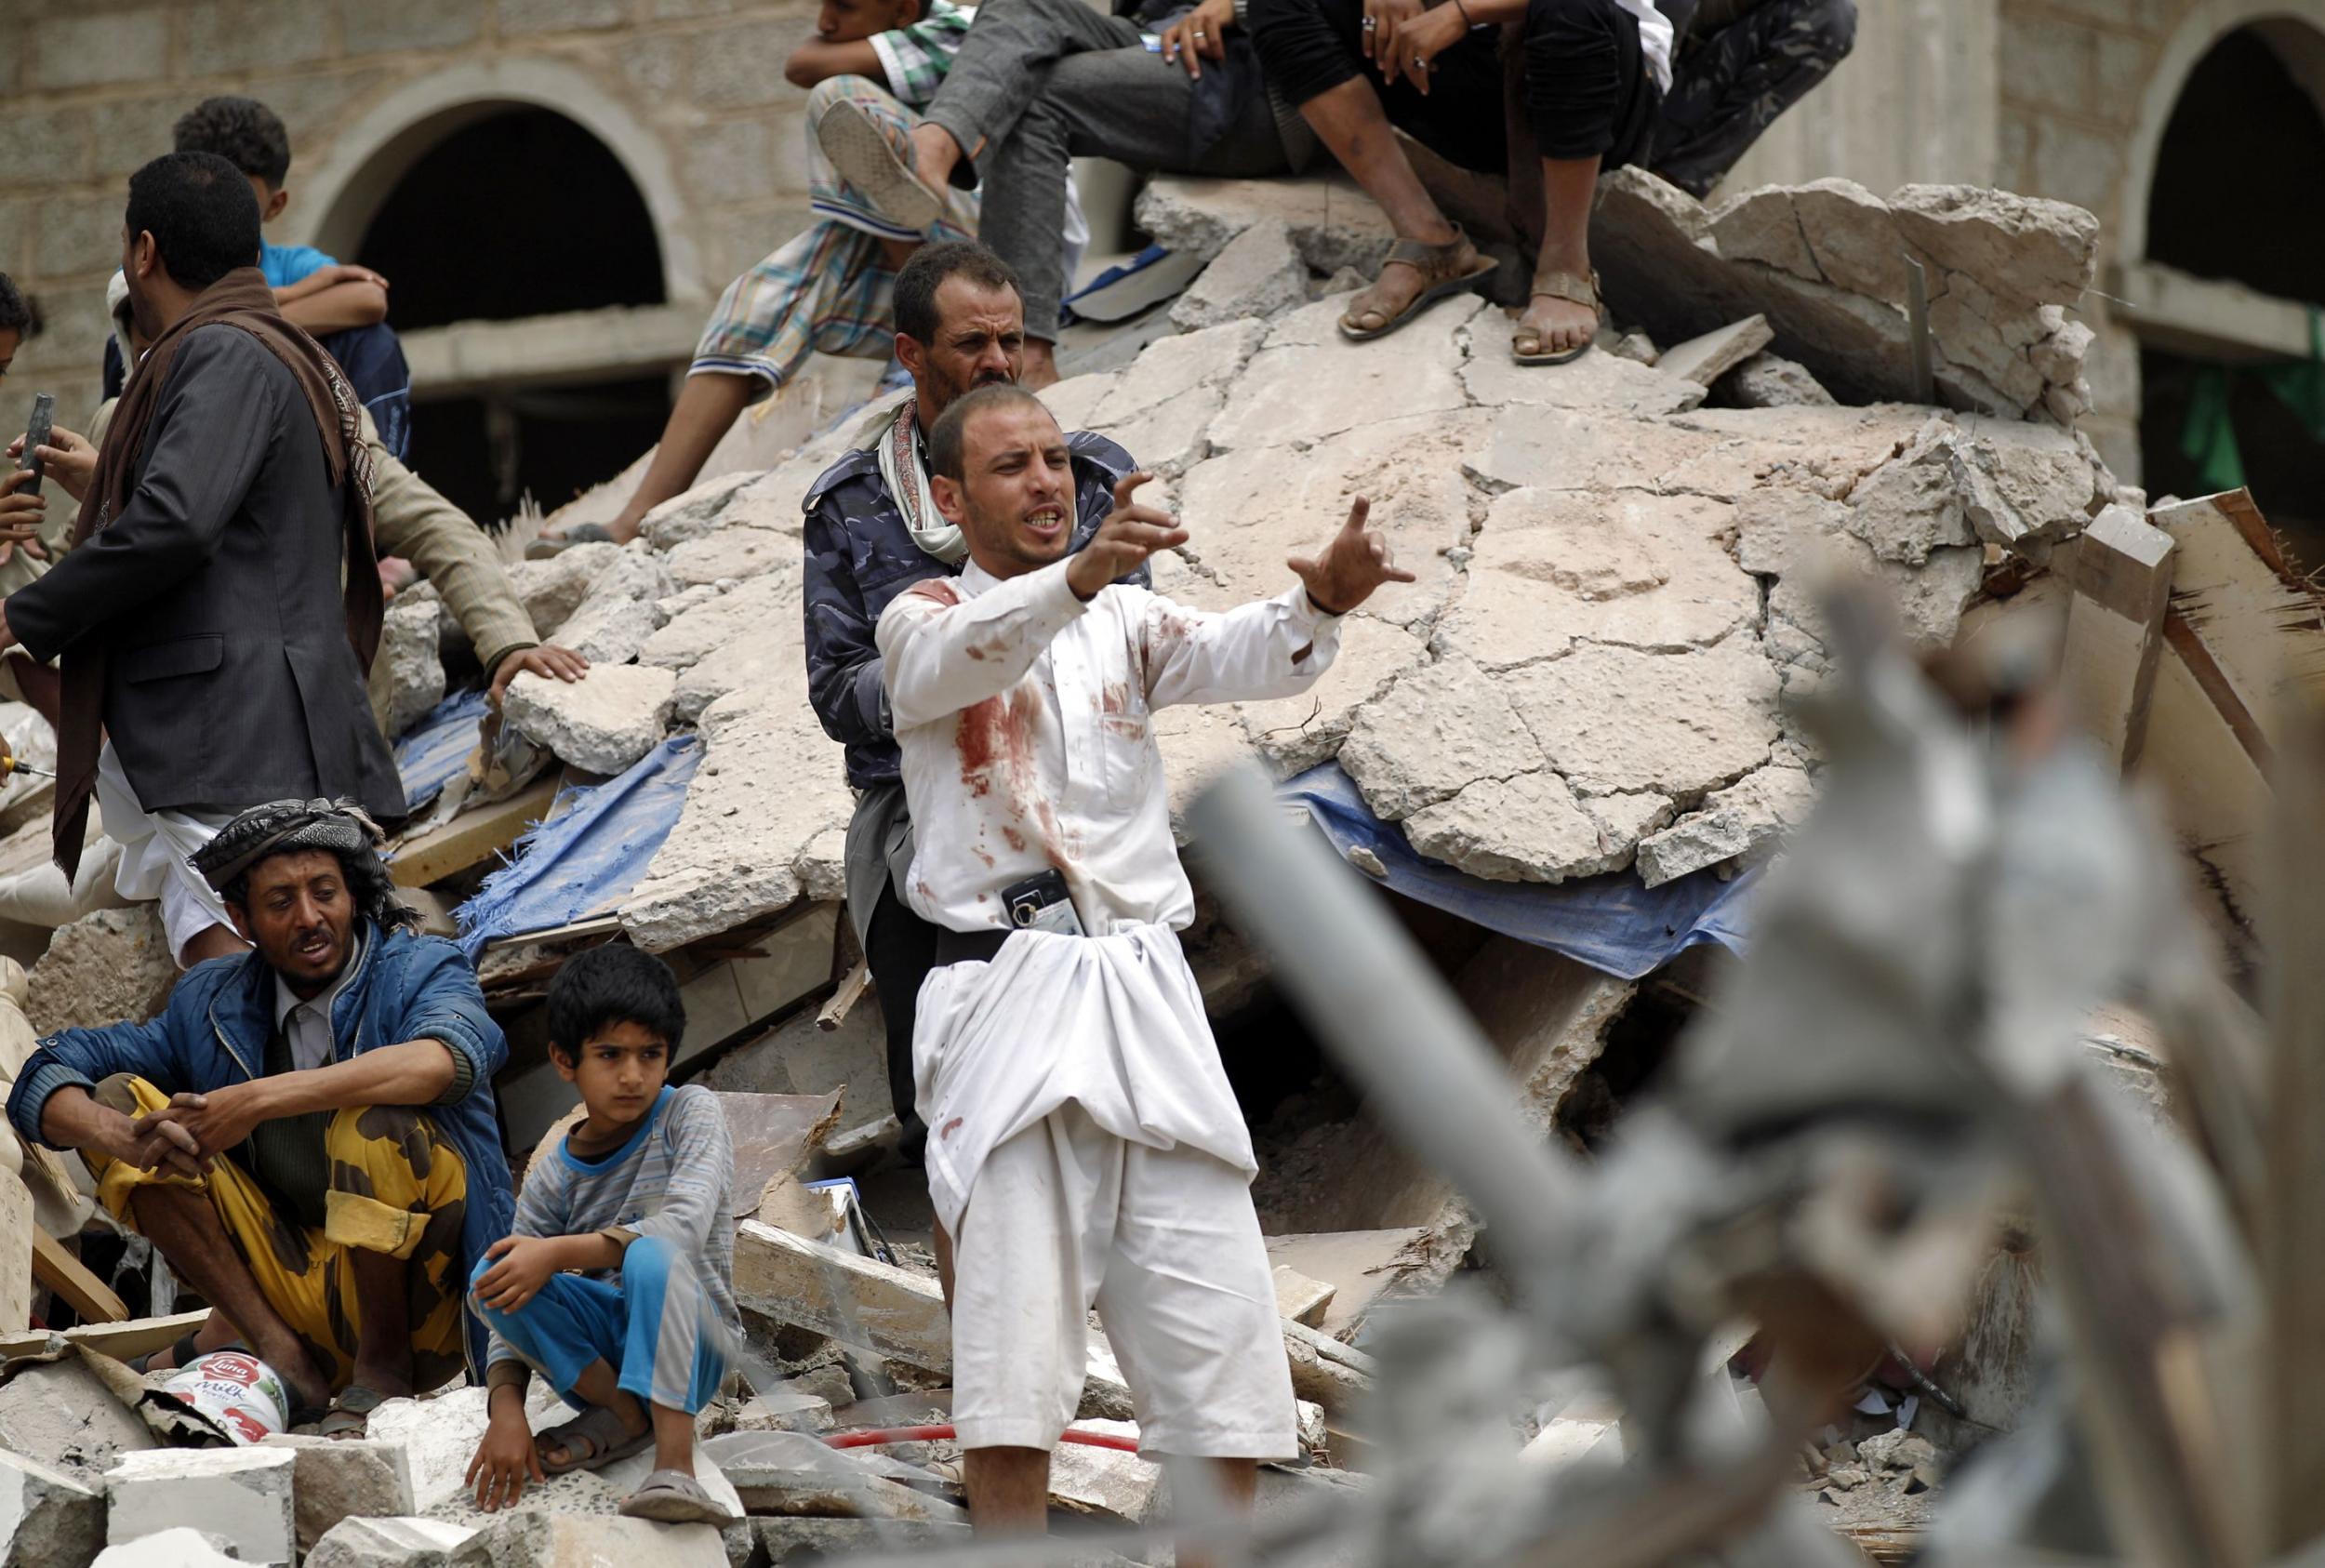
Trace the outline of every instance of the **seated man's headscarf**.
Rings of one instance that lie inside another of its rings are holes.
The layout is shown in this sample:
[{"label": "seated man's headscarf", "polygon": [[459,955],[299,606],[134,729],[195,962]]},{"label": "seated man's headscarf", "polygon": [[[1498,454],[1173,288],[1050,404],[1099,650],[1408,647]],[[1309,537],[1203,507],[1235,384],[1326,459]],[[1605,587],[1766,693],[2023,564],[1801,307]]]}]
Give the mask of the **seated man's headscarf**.
[{"label": "seated man's headscarf", "polygon": [[312,850],[350,857],[365,855],[375,858],[386,837],[372,817],[352,799],[279,800],[241,812],[191,859],[192,867],[220,893],[259,861],[273,855]]}]

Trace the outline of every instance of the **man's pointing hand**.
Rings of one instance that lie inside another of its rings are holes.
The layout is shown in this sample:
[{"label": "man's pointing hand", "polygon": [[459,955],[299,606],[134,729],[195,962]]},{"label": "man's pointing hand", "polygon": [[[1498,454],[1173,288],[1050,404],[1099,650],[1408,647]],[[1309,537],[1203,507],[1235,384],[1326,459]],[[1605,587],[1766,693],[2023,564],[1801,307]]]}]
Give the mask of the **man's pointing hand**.
[{"label": "man's pointing hand", "polygon": [[1287,566],[1299,578],[1316,609],[1329,615],[1346,615],[1361,605],[1385,582],[1411,583],[1416,580],[1415,575],[1396,565],[1387,536],[1367,528],[1369,499],[1360,496],[1354,500],[1347,521],[1319,558],[1289,557]]},{"label": "man's pointing hand", "polygon": [[1089,601],[1107,586],[1146,562],[1151,554],[1185,542],[1189,535],[1167,512],[1133,503],[1131,494],[1153,476],[1141,472],[1126,475],[1114,486],[1114,506],[1086,546],[1070,558],[1067,570],[1068,584],[1081,600]]}]

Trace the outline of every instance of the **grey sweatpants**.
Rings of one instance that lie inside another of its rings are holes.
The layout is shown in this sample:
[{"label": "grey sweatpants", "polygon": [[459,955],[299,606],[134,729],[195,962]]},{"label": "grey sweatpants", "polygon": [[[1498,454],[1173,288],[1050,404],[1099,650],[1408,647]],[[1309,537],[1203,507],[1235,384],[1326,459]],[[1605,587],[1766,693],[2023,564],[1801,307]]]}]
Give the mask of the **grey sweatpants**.
[{"label": "grey sweatpants", "polygon": [[1063,229],[1070,157],[1105,156],[1144,170],[1233,177],[1278,175],[1289,166],[1265,93],[1252,92],[1232,126],[1198,158],[1189,159],[1186,142],[1195,92],[1184,67],[1146,50],[1135,22],[1097,12],[1083,0],[1008,0],[981,7],[924,118],[947,130],[964,151],[965,166],[983,191],[978,237],[1018,273],[1029,337],[1053,338],[1067,281],[1056,236]]}]

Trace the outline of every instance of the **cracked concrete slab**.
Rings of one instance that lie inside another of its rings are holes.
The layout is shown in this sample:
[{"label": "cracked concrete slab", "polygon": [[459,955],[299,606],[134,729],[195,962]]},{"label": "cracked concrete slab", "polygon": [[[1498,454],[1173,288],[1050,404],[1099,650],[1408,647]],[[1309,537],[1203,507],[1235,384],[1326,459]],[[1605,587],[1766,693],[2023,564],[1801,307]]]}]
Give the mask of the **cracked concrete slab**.
[{"label": "cracked concrete slab", "polygon": [[[1383,352],[1384,344],[1350,343],[1333,334],[1329,340],[1270,340],[1243,366],[1208,435],[1214,448],[1225,452],[1320,441],[1360,426],[1465,407],[1469,401],[1459,373],[1465,356],[1455,332],[1486,307],[1473,297],[1441,299],[1399,333],[1394,352]],[[1293,323],[1321,312],[1327,326],[1345,307],[1345,299],[1330,298],[1291,313]]]},{"label": "cracked concrete slab", "polygon": [[1765,763],[1778,734],[1775,671],[1757,637],[1740,631],[1714,647],[1666,654],[1586,644],[1561,659],[1511,671],[1502,679],[1512,706],[1552,765],[1584,794],[1652,790],[1685,800],[1720,787]]}]

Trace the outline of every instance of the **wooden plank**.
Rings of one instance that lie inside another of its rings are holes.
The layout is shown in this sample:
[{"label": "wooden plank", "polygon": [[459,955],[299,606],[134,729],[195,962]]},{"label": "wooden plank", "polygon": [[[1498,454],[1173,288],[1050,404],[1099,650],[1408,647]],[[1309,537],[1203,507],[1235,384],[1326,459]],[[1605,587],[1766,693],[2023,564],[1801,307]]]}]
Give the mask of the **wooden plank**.
[{"label": "wooden plank", "polygon": [[2063,554],[2063,569],[2072,587],[2060,679],[2071,707],[2104,751],[2124,770],[2134,765],[2144,744],[2156,673],[2164,646],[2164,629],[2174,566],[2172,538],[2123,507],[2109,507]]},{"label": "wooden plank", "polygon": [[2170,821],[2183,848],[2198,862],[2200,882],[2213,897],[2210,902],[2222,918],[2221,932],[2234,950],[2248,948],[2258,906],[2271,797],[2265,776],[2176,651],[2169,649],[2160,661],[2137,777],[2160,789]]},{"label": "wooden plank", "polygon": [[2147,519],[2172,538],[2175,547],[2172,609],[2186,630],[2173,637],[2176,648],[2191,636],[2208,654],[2208,667],[2196,671],[2225,712],[2240,709],[2239,735],[2272,736],[2283,714],[2278,693],[2289,686],[2304,692],[2325,692],[2325,602],[2301,578],[2246,492],[2235,491],[2151,509]]},{"label": "wooden plank", "polygon": [[400,887],[421,887],[476,865],[511,846],[532,824],[547,816],[556,796],[560,776],[544,777],[507,800],[466,811],[442,827],[395,847],[390,865],[392,881]]},{"label": "wooden plank", "polygon": [[836,1031],[867,989],[870,979],[868,963],[859,960],[817,1016],[817,1026],[819,1030],[827,1032]]},{"label": "wooden plank", "polygon": [[[85,1324],[62,1331],[64,1339],[123,1361],[168,1347],[185,1334],[197,1331],[208,1321],[209,1309],[202,1309],[193,1311],[157,1318],[136,1319],[118,1322]],[[50,1333],[27,1331],[0,1335],[0,1359],[11,1360],[45,1352],[51,1337]]]},{"label": "wooden plank", "polygon": [[34,1223],[31,1190],[16,1174],[0,1169],[0,1329],[11,1334],[28,1328],[31,1321]]},{"label": "wooden plank", "polygon": [[127,1320],[128,1312],[120,1298],[58,1242],[35,1228],[32,1235],[33,1277],[73,1309],[86,1322],[119,1322]]}]

